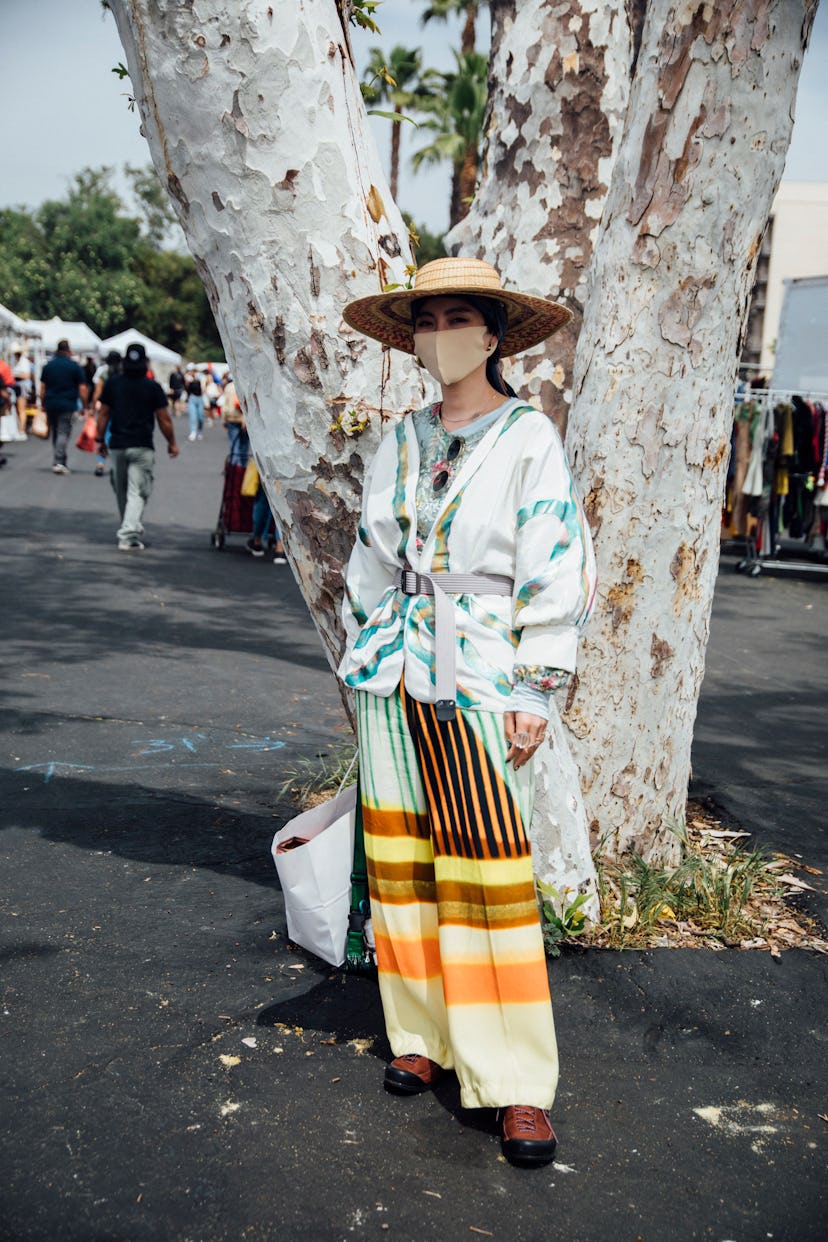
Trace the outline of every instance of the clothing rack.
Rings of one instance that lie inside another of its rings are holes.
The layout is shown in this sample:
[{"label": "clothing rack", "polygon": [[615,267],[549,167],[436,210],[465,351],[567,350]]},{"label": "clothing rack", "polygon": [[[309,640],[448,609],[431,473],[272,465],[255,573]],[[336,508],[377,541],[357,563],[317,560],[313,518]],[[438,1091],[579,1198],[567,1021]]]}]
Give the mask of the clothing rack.
[{"label": "clothing rack", "polygon": [[[815,548],[797,539],[781,539],[777,529],[771,530],[771,521],[776,528],[775,504],[782,501],[774,492],[775,501],[770,508],[753,515],[759,522],[758,531],[722,540],[721,552],[745,552],[735,566],[735,571],[754,577],[764,572],[796,575],[823,580],[828,577],[828,531],[824,529],[818,536],[822,542],[822,548]],[[755,431],[753,445],[758,434],[763,440],[763,460],[773,429],[773,415],[778,405],[791,403],[794,396],[805,402],[821,405],[828,410],[828,392],[783,389],[772,387],[759,389],[746,387],[743,391],[736,390],[734,397],[735,411],[748,405],[756,406],[762,421]],[[803,484],[814,475],[814,471],[787,470],[787,482]],[[828,429],[823,424],[823,442],[822,449],[823,467],[828,454]],[[814,521],[824,521],[818,515],[825,507],[819,507],[805,536],[810,539]],[[758,497],[758,492],[750,491],[747,495]],[[757,534],[762,535],[760,552]]]}]

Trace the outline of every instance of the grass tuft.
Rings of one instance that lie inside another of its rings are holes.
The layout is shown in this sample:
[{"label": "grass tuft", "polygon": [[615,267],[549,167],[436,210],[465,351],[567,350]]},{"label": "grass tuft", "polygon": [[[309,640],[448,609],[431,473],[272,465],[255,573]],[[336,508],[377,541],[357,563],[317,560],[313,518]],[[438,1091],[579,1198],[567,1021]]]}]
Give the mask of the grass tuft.
[{"label": "grass tuft", "polygon": [[791,898],[812,887],[792,874],[802,864],[760,848],[745,848],[745,831],[726,829],[704,807],[689,803],[687,823],[668,826],[680,842],[680,859],[675,867],[648,861],[633,850],[617,861],[600,853],[595,857],[601,912],[601,923],[589,925],[577,942],[586,945],[618,949],[656,947],[764,948],[777,956],[782,948],[805,947],[828,953],[828,945],[820,928],[805,913],[791,905]]},{"label": "grass tuft", "polygon": [[[277,791],[277,801],[289,796],[303,811],[326,801],[336,793],[354,759],[357,746],[352,742],[346,742],[327,753],[321,752],[312,758],[300,759],[287,772],[286,778]],[[346,787],[356,781],[358,765],[354,764],[346,782]]]}]

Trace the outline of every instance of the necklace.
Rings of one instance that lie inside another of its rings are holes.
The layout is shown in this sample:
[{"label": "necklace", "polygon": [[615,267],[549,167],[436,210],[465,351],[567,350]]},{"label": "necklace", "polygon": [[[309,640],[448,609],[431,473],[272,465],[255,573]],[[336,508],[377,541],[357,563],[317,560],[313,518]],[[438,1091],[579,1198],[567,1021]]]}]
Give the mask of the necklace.
[{"label": "necklace", "polygon": [[[442,413],[442,401],[439,405],[438,419],[445,429],[455,426],[460,427],[468,425],[485,415],[500,407],[494,406],[487,410],[485,408],[472,414],[469,418],[461,420],[447,420]],[[503,405],[503,402],[498,403]]]}]

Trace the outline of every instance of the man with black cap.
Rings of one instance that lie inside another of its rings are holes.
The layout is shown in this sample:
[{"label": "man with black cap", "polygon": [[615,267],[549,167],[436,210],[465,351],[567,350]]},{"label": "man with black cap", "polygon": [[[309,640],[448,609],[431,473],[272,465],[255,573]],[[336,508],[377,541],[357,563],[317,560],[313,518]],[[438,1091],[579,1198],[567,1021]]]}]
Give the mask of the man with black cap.
[{"label": "man with black cap", "polygon": [[40,398],[48,419],[53,446],[54,461],[52,469],[55,474],[70,474],[66,461],[66,453],[73,415],[87,399],[88,389],[84,370],[71,358],[69,340],[63,339],[58,342],[56,355],[46,364],[41,373]]},{"label": "man with black cap", "polygon": [[144,549],[142,515],[152,490],[154,462],[153,432],[156,421],[167,442],[169,455],[176,458],[179,452],[165,394],[160,385],[147,377],[147,358],[143,344],[133,342],[127,348],[123,363],[123,373],[108,378],[101,393],[98,417],[98,442],[101,444],[111,421],[110,452],[112,485],[116,495],[121,521],[117,534],[118,548],[125,551],[139,551]]}]

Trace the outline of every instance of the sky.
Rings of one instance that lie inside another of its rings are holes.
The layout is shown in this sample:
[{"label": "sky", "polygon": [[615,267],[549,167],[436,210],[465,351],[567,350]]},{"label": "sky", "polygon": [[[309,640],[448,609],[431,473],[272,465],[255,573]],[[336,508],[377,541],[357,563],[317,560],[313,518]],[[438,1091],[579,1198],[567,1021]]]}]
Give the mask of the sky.
[{"label": "sky", "polygon": [[[102,11],[99,0],[1,0],[3,47],[19,50],[5,56],[0,81],[0,149],[5,153],[0,181],[0,206],[35,206],[47,199],[63,197],[74,174],[85,166],[149,164],[149,150],[139,131],[139,117],[128,109],[129,81],[121,81],[110,70],[125,59],[112,17]],[[800,79],[796,120],[784,178],[828,182],[828,142],[825,137],[828,106],[828,5],[821,4]],[[414,0],[385,0],[377,14],[381,37],[353,29],[353,43],[361,65],[374,44],[389,50],[396,44],[423,47],[425,64],[441,70],[453,67],[452,46],[459,46],[459,22],[420,24],[424,4]],[[407,156],[429,137],[404,124],[402,130],[401,206],[432,231],[442,233],[448,225],[449,174],[447,169],[411,173]],[[391,123],[372,117],[372,128],[387,169]],[[485,51],[489,40],[488,14],[478,18],[478,47]]]}]

